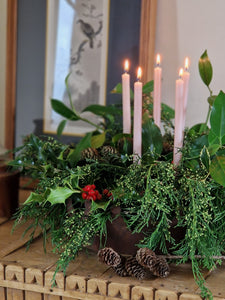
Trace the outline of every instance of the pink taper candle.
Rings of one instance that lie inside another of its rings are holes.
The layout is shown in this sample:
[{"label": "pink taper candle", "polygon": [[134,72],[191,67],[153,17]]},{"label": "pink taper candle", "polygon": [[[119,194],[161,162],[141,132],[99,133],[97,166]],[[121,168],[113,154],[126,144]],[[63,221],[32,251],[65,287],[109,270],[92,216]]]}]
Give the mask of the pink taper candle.
[{"label": "pink taper candle", "polygon": [[174,166],[178,166],[182,155],[181,154],[180,149],[182,148],[183,144],[183,97],[184,83],[182,78],[183,74],[183,69],[180,69],[179,75],[179,79],[176,80],[176,84],[175,103],[175,122],[174,139],[174,143],[173,160]]},{"label": "pink taper candle", "polygon": [[136,161],[141,157],[142,151],[142,82],[140,81],[142,72],[141,68],[139,66],[137,74],[137,80],[134,84],[134,109],[133,136],[133,147],[134,161]]},{"label": "pink taper candle", "polygon": [[157,54],[156,61],[156,66],[154,69],[154,88],[153,107],[153,118],[156,125],[160,128],[161,116],[161,87],[162,73],[162,69],[160,66],[160,56],[161,55]]},{"label": "pink taper candle", "polygon": [[183,132],[185,127],[186,114],[187,104],[188,96],[188,92],[189,84],[190,74],[188,70],[189,68],[189,60],[187,56],[185,59],[185,66],[183,76],[184,85],[183,94]]},{"label": "pink taper candle", "polygon": [[130,76],[128,73],[129,67],[129,63],[127,59],[125,62],[124,68],[124,72],[122,75],[122,98],[123,116],[123,133],[131,134],[131,117],[130,98]]}]

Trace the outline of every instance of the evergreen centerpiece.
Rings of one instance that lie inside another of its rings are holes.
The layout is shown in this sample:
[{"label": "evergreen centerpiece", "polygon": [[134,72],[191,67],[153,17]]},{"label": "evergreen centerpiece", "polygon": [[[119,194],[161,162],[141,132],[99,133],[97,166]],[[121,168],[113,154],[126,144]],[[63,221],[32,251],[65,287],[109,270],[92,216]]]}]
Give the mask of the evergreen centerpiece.
[{"label": "evergreen centerpiece", "polygon": [[[204,279],[201,272],[202,267],[210,269],[220,262],[225,250],[225,148],[225,95],[222,91],[216,96],[212,95],[209,85],[212,78],[212,67],[205,50],[199,61],[199,70],[202,79],[210,91],[209,101],[209,112],[205,123],[196,125],[185,131],[184,145],[181,151],[182,157],[179,165],[175,168],[172,162],[173,154],[173,126],[174,110],[162,103],[161,119],[165,132],[163,136],[152,120],[153,108],[152,99],[153,81],[143,86],[142,156],[139,161],[133,162],[132,147],[132,134],[121,134],[121,109],[115,105],[106,106],[92,105],[84,109],[104,119],[102,123],[96,125],[85,119],[75,110],[68,88],[68,77],[66,84],[72,108],[67,107],[60,101],[52,99],[52,108],[65,118],[58,127],[58,136],[62,133],[67,120],[73,121],[82,120],[93,125],[94,131],[85,135],[77,145],[67,145],[48,137],[41,138],[31,135],[26,139],[23,146],[14,151],[19,153],[9,165],[38,180],[37,188],[29,197],[17,212],[15,226],[24,223],[31,219],[33,231],[30,237],[30,243],[37,227],[41,227],[45,241],[49,236],[54,246],[54,250],[59,256],[56,272],[60,270],[65,271],[69,263],[76,258],[80,250],[92,244],[93,239],[98,236],[100,240],[100,249],[107,245],[107,228],[115,219],[114,209],[119,206],[116,218],[122,218],[128,230],[133,234],[144,234],[137,242],[139,248],[144,249],[138,257],[147,262],[144,255],[150,251],[151,257],[153,251],[176,258],[179,264],[191,260],[194,276],[202,291],[202,296],[210,298],[211,294],[204,285]],[[182,236],[178,239],[173,234],[173,229],[182,231]],[[120,83],[113,92],[122,93]],[[126,262],[130,271],[133,261]],[[138,274],[143,274],[142,269],[138,268]]]}]

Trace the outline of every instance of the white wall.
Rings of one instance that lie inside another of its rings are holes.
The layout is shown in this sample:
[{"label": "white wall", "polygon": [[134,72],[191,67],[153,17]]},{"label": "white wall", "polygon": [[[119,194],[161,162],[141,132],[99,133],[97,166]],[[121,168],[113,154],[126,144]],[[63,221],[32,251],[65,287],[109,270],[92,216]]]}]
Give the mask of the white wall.
[{"label": "white wall", "polygon": [[225,0],[158,0],[156,34],[156,44],[155,49],[156,53],[161,53],[162,57],[163,78],[162,87],[162,101],[174,107],[175,91],[175,80],[177,79],[179,68],[184,66],[184,57],[189,56],[191,61],[190,70],[190,82],[188,102],[186,126],[205,121],[208,109],[208,105],[206,100],[209,95],[208,89],[201,80],[198,71],[198,59],[207,48],[209,57],[212,63],[214,72],[211,87],[215,95],[221,90],[225,91],[225,19],[224,15],[225,9]]},{"label": "white wall", "polygon": [[1,39],[0,46],[0,147],[4,145],[4,141],[5,121],[5,80],[6,60],[6,23],[7,13],[6,15],[7,7],[7,0],[1,0],[0,3],[0,41]]}]

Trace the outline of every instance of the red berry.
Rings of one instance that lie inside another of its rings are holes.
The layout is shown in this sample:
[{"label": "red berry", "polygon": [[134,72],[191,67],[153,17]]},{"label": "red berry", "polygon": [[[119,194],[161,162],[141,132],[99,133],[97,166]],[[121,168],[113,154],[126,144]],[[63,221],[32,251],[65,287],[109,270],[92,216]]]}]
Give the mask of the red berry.
[{"label": "red berry", "polygon": [[83,188],[84,189],[82,190],[87,192],[91,190],[91,185],[87,185]]},{"label": "red berry", "polygon": [[97,198],[96,195],[93,195],[92,198],[93,201],[96,201]]},{"label": "red berry", "polygon": [[95,195],[95,191],[94,190],[90,190],[88,193],[88,195],[92,196]]},{"label": "red berry", "polygon": [[111,191],[110,193],[109,191],[107,194],[107,197],[111,197],[112,195]]},{"label": "red berry", "polygon": [[107,195],[109,191],[108,189],[104,189],[103,192],[104,195]]},{"label": "red berry", "polygon": [[93,183],[91,186],[91,190],[92,188],[94,190],[96,187]]},{"label": "red berry", "polygon": [[82,198],[85,199],[87,199],[87,194],[83,192],[82,194]]},{"label": "red berry", "polygon": [[86,199],[88,200],[92,200],[92,197],[90,196],[88,194]]},{"label": "red berry", "polygon": [[100,194],[98,194],[97,197],[98,200],[101,200],[102,199],[102,195]]}]

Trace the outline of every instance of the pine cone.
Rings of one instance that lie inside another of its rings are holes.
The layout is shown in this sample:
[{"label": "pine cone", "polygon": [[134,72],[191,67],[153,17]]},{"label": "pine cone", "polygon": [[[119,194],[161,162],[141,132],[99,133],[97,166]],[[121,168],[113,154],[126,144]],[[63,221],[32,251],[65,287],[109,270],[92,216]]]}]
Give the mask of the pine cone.
[{"label": "pine cone", "polygon": [[120,264],[114,267],[113,268],[113,269],[117,275],[122,276],[120,277],[124,277],[129,276],[128,272],[127,272],[125,264],[126,264],[126,258],[122,256],[121,255],[121,260]]},{"label": "pine cone", "polygon": [[140,280],[142,280],[148,278],[149,278],[149,274],[148,270],[141,266],[138,262],[135,256],[133,256],[128,258],[127,259],[125,265],[127,272],[130,276],[133,276]]},{"label": "pine cone", "polygon": [[163,278],[167,277],[169,275],[170,271],[169,266],[165,258],[159,257],[157,257],[157,260],[153,270],[152,271],[153,275]]},{"label": "pine cone", "polygon": [[136,258],[140,265],[141,265],[146,268],[147,268],[151,271],[153,275],[164,278],[168,276],[170,272],[169,266],[165,258],[161,257],[157,257],[155,253],[151,250],[147,248],[141,248],[137,251]]},{"label": "pine cone", "polygon": [[121,263],[121,256],[115,251],[111,248],[107,248],[107,247],[98,251],[98,257],[100,262],[104,263],[109,266],[116,267]]},{"label": "pine cone", "polygon": [[118,152],[116,148],[108,145],[107,146],[103,146],[100,151],[100,153],[102,157],[106,157],[106,158],[111,155],[111,156],[114,155],[118,155]]},{"label": "pine cone", "polygon": [[144,267],[149,269],[150,271],[154,270],[155,265],[157,262],[157,257],[154,251],[151,250],[147,248],[141,248],[137,251],[136,258],[137,260],[140,265]]},{"label": "pine cone", "polygon": [[94,148],[89,147],[85,149],[81,152],[81,160],[87,159],[91,159],[96,160],[98,159],[99,155],[98,151]]}]

